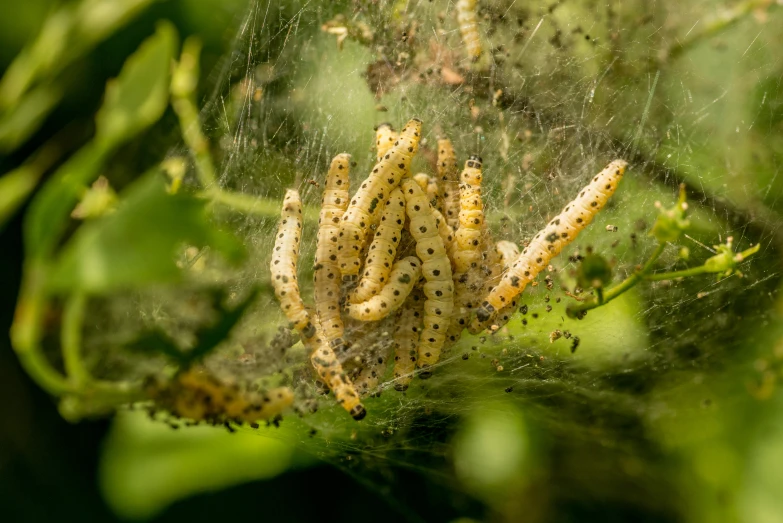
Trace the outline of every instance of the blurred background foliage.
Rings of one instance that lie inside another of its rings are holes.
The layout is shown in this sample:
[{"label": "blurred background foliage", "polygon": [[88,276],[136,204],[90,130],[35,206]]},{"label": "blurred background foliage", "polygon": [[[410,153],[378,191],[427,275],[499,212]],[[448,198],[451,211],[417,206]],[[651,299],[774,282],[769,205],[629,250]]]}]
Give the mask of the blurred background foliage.
[{"label": "blurred background foliage", "polygon": [[[504,34],[526,53],[515,91],[509,104],[539,126],[566,124],[588,104],[572,95],[592,93],[588,85],[575,89],[569,73],[593,83],[589,132],[580,139],[560,140],[557,130],[545,140],[525,142],[542,162],[582,151],[593,164],[602,149],[621,150],[642,166],[624,182],[615,205],[586,237],[597,246],[608,243],[600,229],[609,221],[626,232],[655,217],[652,201],[674,202],[673,182],[686,182],[696,194],[692,234],[706,244],[728,231],[746,243],[763,243],[762,257],[746,281],[724,281],[718,298],[699,303],[693,295],[712,292],[713,279],[688,286],[629,293],[578,324],[582,343],[568,364],[539,338],[563,323],[543,313],[534,333],[512,323],[517,342],[536,350],[506,358],[508,368],[541,356],[540,375],[532,379],[477,379],[489,364],[476,356],[444,376],[436,388],[424,385],[406,396],[411,404],[434,402],[436,413],[409,414],[389,392],[368,404],[389,428],[337,422],[329,412],[306,423],[294,418],[259,434],[201,427],[176,431],[137,412],[122,412],[117,418],[70,424],[62,419],[54,401],[26,377],[4,334],[0,342],[0,496],[2,512],[14,521],[202,520],[208,518],[252,518],[267,521],[471,521],[783,521],[783,397],[777,385],[783,366],[783,308],[779,296],[783,178],[778,176],[783,158],[783,73],[781,11],[768,2],[703,1],[683,5],[673,2],[631,3],[639,12],[623,12],[622,19],[636,21],[622,45],[607,45],[605,61],[590,62],[590,39],[618,41],[609,23],[575,30],[572,20],[589,21],[597,1],[528,3],[519,40]],[[0,172],[16,169],[53,137],[62,147],[39,160],[54,165],[95,136],[94,115],[101,105],[106,81],[118,75],[125,60],[168,19],[180,42],[194,34],[203,42],[199,100],[216,101],[212,93],[234,77],[221,60],[248,51],[236,48],[236,29],[259,14],[244,0],[172,0],[138,3],[138,12],[91,46],[58,48],[62,70],[42,87],[40,100],[53,100],[53,111],[25,133],[5,133]],[[270,91],[268,119],[284,131],[272,145],[290,156],[260,155],[281,171],[282,184],[242,176],[257,157],[245,154],[224,182],[242,188],[258,186],[274,198],[295,172],[319,165],[312,159],[300,160],[296,144],[315,143],[308,131],[333,126],[326,148],[356,151],[361,171],[367,166],[367,132],[380,118],[402,123],[414,106],[428,116],[442,110],[445,122],[465,120],[464,103],[436,104],[425,83],[405,82],[408,101],[392,91],[375,100],[362,73],[376,51],[349,40],[339,54],[333,37],[303,23],[301,37],[313,40],[295,60],[280,49],[283,74],[265,79]],[[175,113],[169,107],[151,128],[116,149],[111,169],[112,186],[143,192],[151,182],[130,183],[181,144]],[[55,2],[30,0],[8,5],[0,22],[0,71],[37,35]],[[23,195],[2,229],[2,325],[8,333],[21,280]],[[431,22],[443,6],[381,1],[338,3],[324,7],[322,22],[359,4],[381,39],[405,41],[373,8],[403,11],[411,4]],[[512,146],[511,160],[497,152],[500,135],[454,127],[455,141],[464,154],[478,143],[490,165],[522,164],[521,146]],[[190,199],[154,207],[159,222],[187,216],[185,233],[202,227]],[[557,64],[549,61],[550,47],[528,46],[544,16],[550,16],[539,37],[557,47],[561,38],[572,41]],[[307,3],[294,1],[277,5],[269,24],[280,32]],[[60,279],[60,288],[103,288],[110,284],[87,271],[78,279]],[[642,261],[634,239],[615,252],[627,268]],[[208,134],[217,141],[229,133],[214,111],[206,113]],[[65,275],[89,252],[77,246],[63,263]],[[491,100],[480,100],[477,126],[490,124]],[[541,289],[531,292],[531,309],[540,312],[548,301]],[[569,194],[573,185],[558,178],[547,182]],[[515,234],[541,217],[535,214],[512,228]],[[498,181],[487,190],[499,202],[504,189]],[[228,238],[220,237],[224,252],[239,254]],[[511,398],[527,385],[531,390],[522,402]],[[133,229],[118,211],[119,230]],[[487,21],[501,2],[488,2]],[[533,180],[533,174],[523,173],[519,184]],[[116,254],[123,248],[104,238]],[[35,121],[34,109],[20,120]],[[305,123],[292,126],[289,115]]]}]

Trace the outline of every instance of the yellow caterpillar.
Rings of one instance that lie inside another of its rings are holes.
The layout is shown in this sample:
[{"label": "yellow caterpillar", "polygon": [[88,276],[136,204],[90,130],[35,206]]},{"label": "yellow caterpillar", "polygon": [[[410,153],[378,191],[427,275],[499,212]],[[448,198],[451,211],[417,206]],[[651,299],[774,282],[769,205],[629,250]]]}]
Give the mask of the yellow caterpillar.
[{"label": "yellow caterpillar", "polygon": [[414,289],[402,307],[397,318],[393,336],[395,365],[394,366],[395,390],[402,391],[407,389],[412,378],[416,365],[418,353],[419,339],[423,313],[424,297],[420,289]]},{"label": "yellow caterpillar", "polygon": [[390,316],[378,324],[377,328],[380,332],[378,338],[370,349],[370,353],[367,356],[364,366],[355,381],[356,390],[363,396],[376,391],[380,381],[383,377],[386,371],[390,357],[390,352],[393,345],[393,338],[390,332],[394,317]]},{"label": "yellow caterpillar", "polygon": [[356,280],[361,265],[360,255],[368,230],[375,223],[373,218],[380,203],[386,201],[391,190],[398,185],[403,175],[409,172],[411,159],[417,152],[421,133],[422,121],[414,118],[406,124],[393,146],[373,169],[370,175],[361,185],[351,201],[340,225],[340,243],[338,257],[343,280],[348,282]]},{"label": "yellow caterpillar", "polygon": [[368,300],[379,293],[387,283],[401,237],[401,233],[405,220],[405,200],[399,188],[395,188],[391,192],[381,217],[380,223],[368,252],[362,277],[349,300],[353,303],[360,303]]},{"label": "yellow caterpillar", "polygon": [[344,349],[344,325],[341,317],[340,302],[340,275],[337,257],[339,226],[343,214],[347,208],[349,199],[349,186],[350,154],[339,154],[332,161],[326,178],[319,221],[314,271],[314,297],[317,319],[333,349],[339,351]]},{"label": "yellow caterpillar", "polygon": [[364,302],[348,305],[348,315],[356,320],[367,321],[379,321],[398,309],[402,304],[420,278],[422,266],[416,257],[412,256],[401,259],[394,264],[388,282],[377,295]]},{"label": "yellow caterpillar", "polygon": [[458,173],[456,157],[451,141],[447,138],[438,139],[438,150],[437,169],[440,180],[443,203],[443,211],[448,224],[453,230],[457,229],[459,224],[458,217],[460,205],[459,204],[459,188]]},{"label": "yellow caterpillar", "polygon": [[432,177],[424,173],[417,173],[413,178],[427,195],[429,201],[433,208],[439,211],[442,207],[442,199],[437,181]]},{"label": "yellow caterpillar", "polygon": [[478,29],[477,14],[477,0],[459,0],[456,5],[457,19],[462,40],[466,47],[468,56],[474,61],[478,60],[482,52],[482,47]]},{"label": "yellow caterpillar", "polygon": [[167,410],[174,416],[195,421],[205,421],[213,424],[230,422],[243,423],[251,423],[261,420],[268,420],[280,414],[293,404],[294,396],[289,387],[276,388],[265,392],[253,392],[242,389],[235,384],[227,384],[204,370],[197,370],[192,368],[176,375],[171,381],[161,384],[155,383],[149,388],[148,392],[158,405]]},{"label": "yellow caterpillar", "polygon": [[482,322],[487,321],[500,309],[507,305],[522,292],[528,283],[534,279],[565,246],[572,242],[602,208],[616,189],[627,168],[627,163],[623,160],[615,160],[596,176],[563,211],[550,222],[543,230],[538,233],[512,266],[504,275],[497,286],[491,291],[477,311],[477,319]]},{"label": "yellow caterpillar", "polygon": [[307,339],[315,334],[315,328],[300,296],[297,273],[297,267],[302,227],[302,211],[301,200],[297,191],[289,189],[286,193],[281,214],[281,218],[270,264],[271,282],[282,309],[288,320]]},{"label": "yellow caterpillar", "polygon": [[377,161],[380,162],[393,146],[395,141],[399,138],[398,134],[389,123],[381,123],[375,128],[376,134],[376,149]]},{"label": "yellow caterpillar", "polygon": [[[502,270],[507,271],[519,257],[520,251],[515,243],[507,241],[498,241],[495,247],[495,258],[499,260],[499,265],[498,276]],[[493,330],[497,330],[507,324],[516,312],[520,295],[511,299],[510,303],[498,311],[494,320],[492,327]],[[470,334],[475,334],[483,330],[483,326],[480,326],[472,322],[469,328]]]},{"label": "yellow caterpillar", "polygon": [[[423,328],[420,336],[418,362],[419,367],[428,367],[438,362],[452,313],[453,305],[453,287],[451,265],[442,239],[439,234],[437,224],[425,194],[414,180],[409,178],[402,181],[402,187],[406,202],[406,211],[410,220],[409,230],[416,242],[416,252],[422,263],[422,272],[425,279],[424,292],[426,299],[424,306]],[[425,371],[421,376],[428,377],[430,373]]]}]

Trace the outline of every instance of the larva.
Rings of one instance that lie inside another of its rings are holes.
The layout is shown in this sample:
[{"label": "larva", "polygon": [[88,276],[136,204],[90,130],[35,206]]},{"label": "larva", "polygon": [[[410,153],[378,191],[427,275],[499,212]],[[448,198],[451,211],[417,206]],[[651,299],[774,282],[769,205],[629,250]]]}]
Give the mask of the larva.
[{"label": "larva", "polygon": [[472,156],[465,162],[465,167],[460,176],[459,197],[460,210],[458,215],[459,226],[455,233],[455,244],[453,256],[454,265],[456,274],[465,274],[471,269],[477,269],[481,258],[482,235],[484,231],[484,209],[481,192],[482,172],[482,159],[477,156]]},{"label": "larva", "polygon": [[416,257],[412,256],[400,260],[395,263],[390,274],[388,283],[383,287],[379,294],[364,302],[348,305],[348,313],[350,317],[363,321],[379,321],[398,309],[409,294],[421,275],[422,265]]},{"label": "larva", "polygon": [[363,396],[376,391],[380,381],[383,377],[387,368],[393,343],[393,338],[390,331],[393,324],[394,316],[389,316],[376,327],[380,332],[378,338],[370,349],[365,359],[365,365],[354,382],[357,390]]},{"label": "larva", "polygon": [[497,286],[491,291],[477,312],[477,319],[482,322],[489,320],[494,313],[508,304],[523,291],[526,285],[535,278],[562,249],[576,238],[579,233],[590,223],[595,215],[599,212],[616,189],[626,170],[628,164],[623,160],[615,160],[596,176],[563,211],[550,222],[543,230],[538,233],[512,266],[504,275]]},{"label": "larva", "polygon": [[204,421],[215,424],[228,422],[247,423],[270,419],[280,414],[293,404],[294,396],[289,387],[276,388],[265,392],[253,392],[244,390],[235,384],[227,384],[204,370],[192,368],[176,375],[171,381],[161,384],[153,383],[148,392],[157,404],[177,417],[195,421]]},{"label": "larva", "polygon": [[[431,211],[435,219],[439,234],[449,255],[449,259],[452,260],[452,247],[454,240],[454,233],[452,229],[448,224],[446,220],[440,212],[436,209],[432,207]],[[452,270],[453,268],[453,262],[452,264]]]},{"label": "larva", "polygon": [[401,233],[405,220],[405,200],[399,188],[395,188],[391,192],[384,208],[378,228],[368,251],[361,279],[352,294],[350,299],[351,303],[360,303],[368,300],[380,292],[387,283],[401,237]]},{"label": "larva", "polygon": [[375,128],[376,134],[376,149],[377,161],[380,162],[393,146],[399,135],[398,134],[389,123],[381,123]]},{"label": "larva", "polygon": [[425,173],[417,173],[413,178],[427,195],[429,201],[433,208],[439,210],[442,206],[442,199],[440,193],[440,189],[436,180]]},{"label": "larva", "polygon": [[349,197],[349,183],[350,155],[344,153],[336,156],[332,161],[326,177],[319,222],[314,270],[314,297],[317,320],[334,350],[339,351],[344,349],[344,325],[341,317],[340,302],[340,274],[337,258],[339,228],[340,220],[348,205]]},{"label": "larva", "polygon": [[366,415],[366,410],[362,404],[354,386],[350,379],[345,373],[340,363],[320,329],[316,330],[316,335],[303,341],[311,352],[310,361],[320,377],[333,393],[338,403],[357,421],[363,419]]},{"label": "larva", "polygon": [[477,0],[459,0],[456,5],[457,20],[464,45],[466,46],[468,56],[474,61],[478,60],[482,52],[481,42],[478,29],[477,14]]},{"label": "larva", "polygon": [[[424,292],[426,299],[424,306],[423,328],[420,336],[418,362],[419,367],[428,367],[438,362],[452,313],[453,305],[453,289],[451,265],[443,241],[440,237],[435,219],[425,194],[414,180],[409,178],[402,181],[402,186],[406,201],[406,210],[410,220],[409,230],[416,241],[417,254],[422,263],[422,272],[425,279]],[[430,372],[425,372],[420,375],[427,378]]]},{"label": "larva", "polygon": [[422,124],[421,120],[414,118],[406,124],[391,149],[373,169],[369,177],[364,181],[351,201],[341,223],[338,257],[343,280],[350,282],[356,279],[361,266],[360,255],[368,230],[374,222],[373,216],[376,212],[379,203],[386,201],[391,190],[398,185],[403,175],[408,172],[411,160],[418,150]]},{"label": "larva", "polygon": [[438,139],[438,153],[437,166],[438,176],[440,179],[441,191],[443,202],[443,212],[447,220],[448,225],[453,229],[456,230],[459,224],[458,220],[459,208],[459,190],[458,171],[455,153],[451,141],[447,138]]},{"label": "larva", "polygon": [[304,337],[308,338],[314,335],[315,328],[300,296],[297,274],[297,267],[302,227],[302,206],[298,191],[289,188],[286,193],[283,204],[281,216],[270,265],[271,281],[277,298],[285,315],[289,321]]},{"label": "larva", "polygon": [[[494,272],[499,276],[502,271],[507,271],[513,264],[519,256],[519,249],[513,242],[505,241],[499,241],[495,246],[492,258],[498,260],[498,266],[497,271],[491,271],[489,276],[492,280],[492,284],[489,289],[497,283],[497,277]],[[492,330],[495,331],[507,324],[516,312],[520,296],[513,297],[510,302],[497,312],[492,325]],[[474,318],[468,328],[470,334],[476,334],[484,330],[485,325]],[[493,259],[489,263],[494,263]]]},{"label": "larva", "polygon": [[424,297],[420,289],[414,289],[402,307],[397,318],[393,335],[394,359],[394,366],[395,390],[402,391],[407,389],[412,378],[416,365],[418,353],[419,339],[423,313]]},{"label": "larva", "polygon": [[469,316],[477,305],[482,280],[479,266],[481,261],[483,242],[482,236],[485,231],[483,204],[481,192],[482,172],[482,159],[477,156],[472,156],[465,162],[465,167],[460,176],[460,198],[459,227],[456,233],[451,255],[454,269],[454,310],[447,335],[447,343],[449,347],[458,340],[463,329],[467,326]]}]

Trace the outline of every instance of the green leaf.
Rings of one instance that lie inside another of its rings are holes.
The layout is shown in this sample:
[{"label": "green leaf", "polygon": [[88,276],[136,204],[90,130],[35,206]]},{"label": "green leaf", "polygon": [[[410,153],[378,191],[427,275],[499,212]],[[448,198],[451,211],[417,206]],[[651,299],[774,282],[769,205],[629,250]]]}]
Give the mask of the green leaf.
[{"label": "green leaf", "polygon": [[107,84],[105,101],[96,118],[97,132],[97,139],[113,146],[129,139],[159,119],[167,106],[168,100],[171,66],[176,50],[177,38],[175,29],[168,23],[161,23],[158,27],[156,34],[144,42],[140,47],[126,62],[119,76]]},{"label": "green leaf", "polygon": [[62,98],[62,91],[59,87],[51,85],[44,85],[27,94],[15,105],[2,115],[0,122],[0,151],[7,152],[13,151],[28,140],[31,135],[37,130],[45,119]]},{"label": "green leaf", "polygon": [[63,291],[79,289],[91,293],[105,293],[124,288],[133,288],[149,284],[171,282],[180,279],[181,273],[175,262],[175,250],[184,243],[199,246],[209,245],[232,261],[238,261],[244,254],[244,248],[238,240],[229,234],[218,230],[210,223],[202,201],[185,194],[171,195],[166,192],[163,176],[155,170],[132,185],[116,212],[84,225],[65,248],[53,269],[50,284],[53,290]]},{"label": "green leaf", "polygon": [[94,141],[86,145],[57,170],[35,198],[28,213],[25,225],[25,240],[28,256],[35,258],[47,258],[51,255],[67,227],[69,215],[82,195],[84,189],[97,177],[108,158],[122,142],[131,138],[153,123],[162,115],[167,103],[170,66],[174,51],[176,36],[170,24],[161,24],[156,34],[146,40],[126,62],[118,78],[109,83],[104,104],[97,117],[98,135]]},{"label": "green leaf", "polygon": [[22,204],[35,187],[42,173],[35,164],[26,164],[0,177],[0,232],[5,224]]}]

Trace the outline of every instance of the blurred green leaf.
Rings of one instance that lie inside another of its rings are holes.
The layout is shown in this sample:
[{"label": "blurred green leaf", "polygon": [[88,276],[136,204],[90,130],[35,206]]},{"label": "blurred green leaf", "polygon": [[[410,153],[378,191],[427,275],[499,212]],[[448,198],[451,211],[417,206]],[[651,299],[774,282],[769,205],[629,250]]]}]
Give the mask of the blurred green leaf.
[{"label": "blurred green leaf", "polygon": [[97,139],[113,146],[132,137],[159,119],[168,104],[171,65],[176,50],[177,40],[176,31],[170,23],[165,22],[160,24],[155,35],[143,43],[140,47],[126,62],[118,78],[108,82],[105,101],[96,118],[97,132]]},{"label": "blurred green leaf", "polygon": [[208,221],[203,202],[185,194],[171,195],[167,193],[162,175],[156,171],[145,176],[130,187],[116,212],[83,226],[64,250],[54,269],[51,282],[52,288],[63,291],[77,289],[92,293],[103,293],[118,289],[179,280],[181,273],[174,260],[175,249],[184,243],[200,246],[209,245],[226,256],[230,261],[238,261],[245,254],[242,244],[230,234],[218,230]]},{"label": "blurred green leaf", "polygon": [[165,23],[160,25],[156,34],[146,40],[126,62],[118,78],[107,85],[106,100],[97,117],[98,137],[72,156],[48,181],[32,203],[25,225],[25,242],[28,255],[34,258],[45,258],[51,255],[68,225],[68,217],[88,184],[96,178],[108,157],[124,141],[130,139],[160,118],[167,104],[170,69],[176,38],[175,32],[170,24]]},{"label": "blurred green leaf", "polygon": [[[200,492],[214,491],[249,481],[275,477],[291,467],[295,448],[276,437],[278,430],[273,427],[262,428],[255,433],[241,432],[231,434],[220,428],[204,426],[175,431],[163,423],[151,421],[141,412],[128,412],[118,416],[103,448],[99,476],[100,487],[108,503],[117,514],[127,518],[147,518],[159,512],[174,502]],[[266,431],[274,431],[274,435],[264,436]]]},{"label": "blurred green leaf", "polygon": [[63,93],[59,87],[54,85],[43,85],[30,93],[8,111],[0,116],[0,151],[12,151],[25,142],[40,126],[46,117],[60,101]]}]

